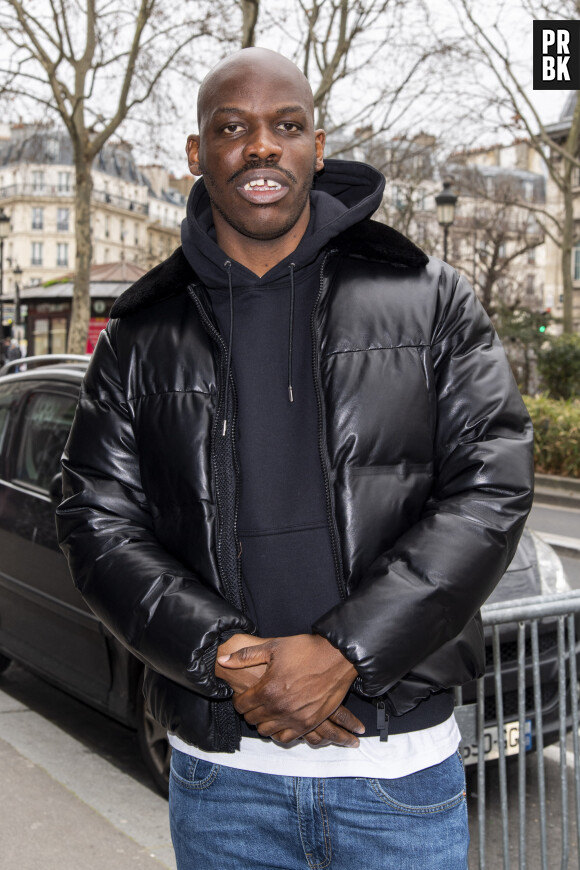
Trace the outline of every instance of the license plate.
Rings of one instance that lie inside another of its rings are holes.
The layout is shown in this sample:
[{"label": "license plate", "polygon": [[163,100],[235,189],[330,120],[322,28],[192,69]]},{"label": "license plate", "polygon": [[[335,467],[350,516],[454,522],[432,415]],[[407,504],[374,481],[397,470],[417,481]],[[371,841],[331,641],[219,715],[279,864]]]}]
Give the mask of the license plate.
[{"label": "license plate", "polygon": [[[518,754],[520,745],[520,734],[519,721],[504,723],[504,752],[506,756]],[[484,757],[486,761],[499,758],[498,726],[489,726],[484,729]],[[478,759],[478,743],[467,744],[463,743],[460,747],[465,765],[477,763]],[[531,720],[526,720],[524,730],[524,751],[530,751],[532,743],[531,728]]]}]

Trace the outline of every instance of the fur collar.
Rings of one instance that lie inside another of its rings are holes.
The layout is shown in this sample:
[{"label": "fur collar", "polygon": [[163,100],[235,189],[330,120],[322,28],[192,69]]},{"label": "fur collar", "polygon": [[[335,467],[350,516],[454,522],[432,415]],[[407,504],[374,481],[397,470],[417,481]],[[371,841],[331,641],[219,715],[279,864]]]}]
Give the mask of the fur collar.
[{"label": "fur collar", "polygon": [[[428,261],[427,255],[402,234],[387,225],[371,220],[364,220],[350,228],[333,239],[330,248],[343,254],[414,269],[424,268]],[[136,282],[117,299],[111,310],[110,317],[121,318],[183,292],[188,284],[197,282],[197,277],[187,261],[180,246],[169,258],[154,268]]]}]

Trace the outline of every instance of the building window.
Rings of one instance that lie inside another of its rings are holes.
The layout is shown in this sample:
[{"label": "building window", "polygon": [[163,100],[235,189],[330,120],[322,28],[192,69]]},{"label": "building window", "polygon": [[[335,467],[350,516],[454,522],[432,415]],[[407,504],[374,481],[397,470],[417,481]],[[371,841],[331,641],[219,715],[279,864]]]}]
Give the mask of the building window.
[{"label": "building window", "polygon": [[402,190],[399,186],[394,186],[392,193],[392,206],[398,210],[402,210],[405,206],[404,199],[404,194]]},{"label": "building window", "polygon": [[44,186],[44,172],[40,170],[36,170],[32,172],[32,184],[33,192],[43,192]]},{"label": "building window", "polygon": [[31,249],[31,266],[41,266],[43,263],[43,242],[32,242]]},{"label": "building window", "polygon": [[139,225],[136,223],[134,223],[134,244],[135,246],[139,246]]},{"label": "building window", "polygon": [[57,266],[68,266],[68,243],[57,243]]},{"label": "building window", "polygon": [[42,230],[44,226],[44,209],[40,207],[34,207],[32,210],[32,230]]},{"label": "building window", "polygon": [[124,242],[126,237],[125,228],[125,223],[124,219],[120,219],[120,242]]},{"label": "building window", "polygon": [[57,208],[57,231],[68,232],[69,228],[69,220],[70,212],[69,208]]},{"label": "building window", "polygon": [[105,221],[104,232],[105,238],[109,238],[110,234],[110,222],[109,217],[107,214],[105,217]]},{"label": "building window", "polygon": [[70,193],[72,189],[71,184],[71,173],[67,171],[58,171],[58,193]]},{"label": "building window", "polygon": [[536,261],[536,249],[534,248],[530,248],[527,253],[527,263],[530,265],[535,265]]},{"label": "building window", "polygon": [[573,270],[574,281],[580,281],[580,245],[576,245],[574,249]]},{"label": "building window", "polygon": [[535,282],[533,274],[528,274],[526,281],[526,294],[529,296],[533,296],[535,292]]},{"label": "building window", "polygon": [[534,192],[534,185],[533,181],[523,181],[523,187],[524,199],[529,202],[532,201]]}]

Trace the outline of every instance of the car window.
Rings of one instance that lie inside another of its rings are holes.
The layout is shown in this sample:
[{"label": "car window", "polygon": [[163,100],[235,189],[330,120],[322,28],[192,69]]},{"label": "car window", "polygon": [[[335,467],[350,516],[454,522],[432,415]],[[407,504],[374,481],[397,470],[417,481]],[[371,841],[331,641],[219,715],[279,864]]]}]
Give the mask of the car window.
[{"label": "car window", "polygon": [[15,476],[18,481],[48,491],[51,480],[60,471],[60,461],[73,419],[77,402],[75,398],[58,393],[35,393],[29,398],[26,406]]},{"label": "car window", "polygon": [[0,387],[0,454],[2,450],[6,433],[8,429],[9,414],[14,398],[14,391],[12,385],[7,385]]}]

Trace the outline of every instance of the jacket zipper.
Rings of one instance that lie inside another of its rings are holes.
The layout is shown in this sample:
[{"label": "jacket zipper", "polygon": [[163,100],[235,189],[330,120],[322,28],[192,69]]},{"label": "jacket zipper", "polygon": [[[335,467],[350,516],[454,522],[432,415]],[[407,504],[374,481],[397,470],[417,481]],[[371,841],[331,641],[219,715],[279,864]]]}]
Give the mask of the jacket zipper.
[{"label": "jacket zipper", "polygon": [[[237,413],[237,397],[232,375],[230,381],[233,399],[232,405],[230,433],[235,480],[233,533],[236,552],[236,569],[237,598],[234,589],[230,589],[226,578],[228,572],[223,568],[222,548],[221,544],[222,536],[219,505],[221,496],[215,449],[216,438],[226,436],[218,433],[219,423],[222,417],[221,410],[224,405],[228,384],[224,383],[222,395],[218,395],[218,402],[212,432],[211,461],[216,489],[216,494],[218,506],[217,517],[218,524],[216,545],[218,564],[221,573],[226,599],[244,613],[246,612],[245,599],[241,582],[240,547],[237,531],[239,472],[234,444],[234,436]],[[233,751],[239,747],[241,735],[241,720],[231,704],[224,706],[221,702],[211,701],[216,723],[221,723],[224,732],[225,745],[221,746],[222,751]],[[223,368],[223,360],[227,350],[224,339],[211,321],[193,285],[189,285],[188,289],[200,316],[202,325],[221,350],[220,368]],[[221,729],[218,724],[218,734]]]},{"label": "jacket zipper", "polygon": [[328,259],[334,251],[327,251],[321,263],[318,294],[311,314],[311,327],[313,355],[313,373],[318,413],[318,445],[323,474],[328,522],[335,573],[336,581],[341,599],[345,601],[347,594],[341,556],[338,544],[338,531],[336,525],[333,494],[330,482],[326,446],[326,427],[324,419],[322,390],[319,376],[320,358],[316,325],[316,317],[324,286],[324,270]]},{"label": "jacket zipper", "polygon": [[[238,537],[237,528],[239,505],[239,468],[233,440],[237,418],[237,395],[232,375],[230,375],[230,384],[233,399],[231,417],[231,423],[228,427],[232,441],[232,451],[235,481],[235,494],[233,528],[234,542],[237,556],[236,561],[236,590],[231,589],[225,578],[227,573],[222,566],[221,528],[218,529],[217,544],[218,563],[221,568],[224,580],[224,586],[227,600],[246,614],[246,604],[241,579],[241,568],[239,556],[240,550],[240,542]],[[197,308],[204,327],[210,336],[219,346],[223,354],[227,354],[227,347],[223,338],[211,321],[197,293],[194,285],[189,285],[190,294]],[[222,394],[218,396],[218,401],[212,434],[212,444],[216,444],[216,438],[225,437],[218,430],[224,404],[227,385],[224,384]],[[220,501],[220,494],[219,477],[215,452],[212,445],[211,458],[218,501]],[[222,367],[223,355],[219,365]],[[220,516],[218,510],[218,522]]]}]

